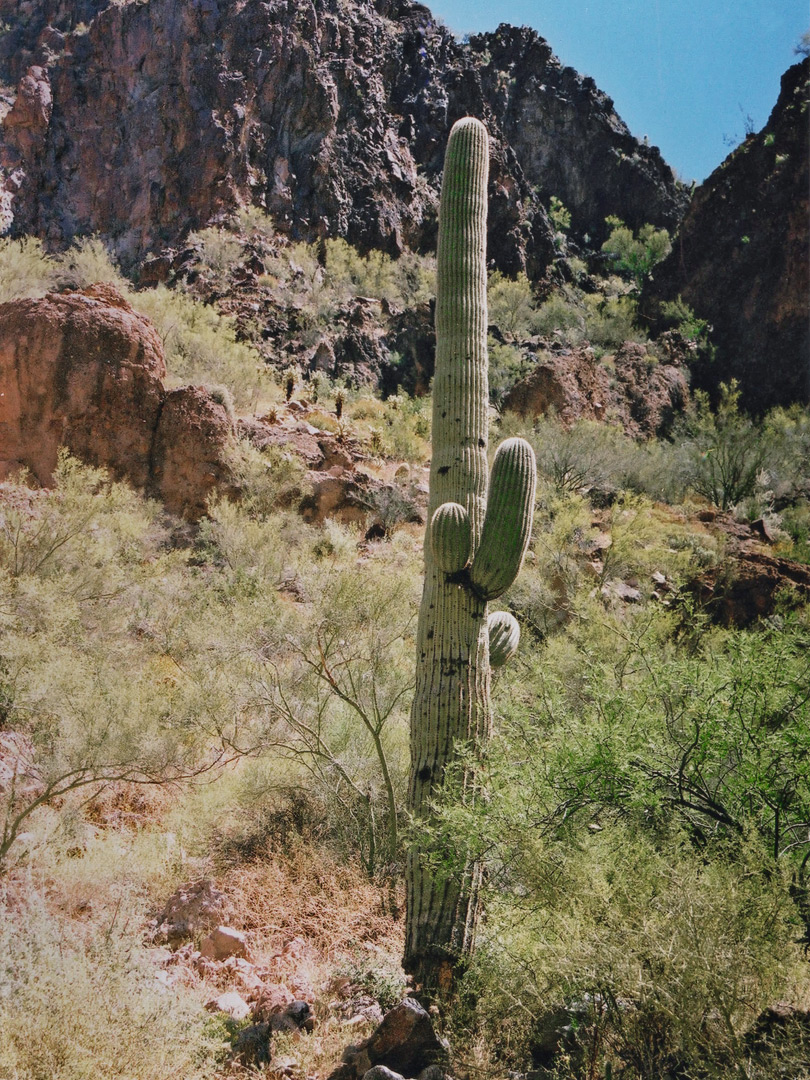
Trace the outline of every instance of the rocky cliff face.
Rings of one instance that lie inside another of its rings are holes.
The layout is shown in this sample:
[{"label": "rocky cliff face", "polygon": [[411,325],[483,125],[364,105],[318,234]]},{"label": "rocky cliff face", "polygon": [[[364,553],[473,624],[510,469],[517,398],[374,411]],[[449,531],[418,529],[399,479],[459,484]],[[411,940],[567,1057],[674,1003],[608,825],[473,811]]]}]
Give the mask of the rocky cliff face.
[{"label": "rocky cliff face", "polygon": [[808,145],[810,59],[805,59],[783,75],[780,96],[764,130],[747,138],[697,190],[667,261],[657,267],[645,301],[650,309],[661,299],[671,300],[679,296],[712,325],[718,355],[711,365],[695,371],[695,384],[712,390],[722,380],[739,379],[744,406],[759,413],[775,405],[810,400],[810,323],[808,319],[810,228]]},{"label": "rocky cliff face", "polygon": [[343,235],[360,247],[427,248],[434,243],[437,190],[446,135],[454,120],[465,113],[482,117],[492,132],[490,256],[503,270],[542,273],[555,254],[544,205],[556,193],[573,213],[575,231],[598,237],[606,215],[615,212],[635,226],[647,220],[673,228],[685,208],[685,197],[657,150],[638,144],[593,82],[560,65],[545,41],[532,31],[505,26],[462,45],[426,9],[407,0],[154,0],[106,5],[104,0],[0,0],[0,14],[9,26],[0,49],[0,77],[21,84],[0,130],[0,197],[11,233],[34,232],[56,245],[95,231],[112,240],[119,254],[130,263],[245,204],[262,205],[294,236]]}]

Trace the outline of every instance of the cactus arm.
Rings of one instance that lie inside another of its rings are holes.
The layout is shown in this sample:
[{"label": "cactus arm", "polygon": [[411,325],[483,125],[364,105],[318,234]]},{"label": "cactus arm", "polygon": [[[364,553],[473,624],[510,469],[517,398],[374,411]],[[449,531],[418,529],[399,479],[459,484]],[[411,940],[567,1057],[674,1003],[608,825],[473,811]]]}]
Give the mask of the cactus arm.
[{"label": "cactus arm", "polygon": [[472,533],[469,515],[463,506],[457,503],[451,502],[440,505],[431,518],[430,533],[431,549],[437,568],[447,574],[456,574],[463,570],[469,562],[472,544]]},{"label": "cactus arm", "polygon": [[503,666],[516,652],[519,644],[520,630],[517,620],[508,612],[499,611],[490,613],[487,620],[489,643],[489,655],[491,668],[497,668]]},{"label": "cactus arm", "polygon": [[494,460],[485,516],[480,543],[475,553],[470,574],[470,581],[473,588],[484,600],[490,600],[500,596],[514,581],[519,571],[531,534],[536,482],[536,460],[532,447],[523,439],[513,438],[505,441],[499,447]]}]

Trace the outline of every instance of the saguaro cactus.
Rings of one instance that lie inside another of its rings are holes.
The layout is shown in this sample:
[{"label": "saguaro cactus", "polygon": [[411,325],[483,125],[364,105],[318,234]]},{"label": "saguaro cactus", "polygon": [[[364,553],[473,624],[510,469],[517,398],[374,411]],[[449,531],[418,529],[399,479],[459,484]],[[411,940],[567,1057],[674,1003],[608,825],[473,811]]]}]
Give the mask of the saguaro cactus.
[{"label": "saguaro cactus", "polygon": [[[495,664],[504,663],[515,652],[519,630],[515,619],[503,613],[487,614],[487,602],[502,594],[518,574],[531,530],[535,483],[535,459],[531,447],[521,439],[509,439],[498,448],[489,484],[487,474],[488,381],[487,374],[486,238],[488,139],[484,125],[469,117],[455,123],[447,147],[439,220],[436,338],[429,515],[425,546],[425,579],[417,636],[417,678],[411,718],[411,773],[408,804],[416,822],[427,821],[458,742],[480,748],[491,734],[490,646]],[[478,907],[479,869],[470,859],[462,876],[437,874],[424,863],[415,844],[408,857],[405,965],[428,995],[449,990],[460,962],[472,947]],[[474,776],[465,776],[464,797],[473,797]]]}]

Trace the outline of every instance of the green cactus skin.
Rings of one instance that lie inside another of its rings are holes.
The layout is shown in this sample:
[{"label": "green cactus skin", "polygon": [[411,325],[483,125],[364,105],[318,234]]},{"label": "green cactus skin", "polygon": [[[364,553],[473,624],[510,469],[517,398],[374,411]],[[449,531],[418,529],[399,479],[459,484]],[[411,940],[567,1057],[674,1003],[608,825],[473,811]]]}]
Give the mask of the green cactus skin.
[{"label": "green cactus skin", "polygon": [[487,620],[489,643],[489,656],[491,668],[499,668],[508,662],[518,649],[520,636],[520,627],[515,617],[508,612],[498,611],[489,614]]},{"label": "green cactus skin", "polygon": [[470,558],[472,543],[470,519],[466,509],[458,503],[448,502],[438,507],[431,520],[430,531],[431,548],[437,568],[448,574],[457,574],[467,566]]},{"label": "green cactus skin", "polygon": [[501,595],[514,581],[519,571],[530,537],[536,485],[536,460],[532,447],[523,439],[513,438],[505,441],[498,447],[493,464],[485,518],[480,543],[476,551],[470,575],[472,586],[484,599],[491,600]]},{"label": "green cactus skin", "polygon": [[[483,748],[491,732],[489,636],[486,597],[506,588],[517,572],[530,531],[533,493],[522,448],[507,448],[493,467],[491,502],[504,524],[484,525],[487,506],[487,431],[488,421],[486,267],[486,199],[489,149],[486,128],[476,119],[466,118],[455,123],[447,147],[441,199],[437,261],[436,362],[433,389],[432,451],[428,526],[425,545],[425,579],[417,633],[416,683],[411,716],[411,768],[408,803],[418,833],[419,822],[430,823],[433,802],[440,797],[446,766],[453,761],[459,744]],[[415,843],[408,852],[405,968],[412,974],[424,1000],[451,993],[456,975],[474,944],[481,870],[471,859],[462,875],[437,875],[423,862]],[[462,508],[466,513],[474,571],[478,548],[487,555],[478,575],[481,587],[472,587],[466,542],[459,539]],[[496,546],[503,541],[508,547],[500,556],[512,568],[496,573]],[[475,779],[471,768],[463,781],[464,798],[474,797]]]}]

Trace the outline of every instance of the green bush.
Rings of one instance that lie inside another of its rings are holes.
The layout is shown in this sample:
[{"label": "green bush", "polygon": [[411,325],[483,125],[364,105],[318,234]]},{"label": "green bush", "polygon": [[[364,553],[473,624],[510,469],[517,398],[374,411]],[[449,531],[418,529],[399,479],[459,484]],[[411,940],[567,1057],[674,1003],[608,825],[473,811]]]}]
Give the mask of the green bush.
[{"label": "green bush", "polygon": [[584,297],[585,311],[585,336],[592,345],[601,349],[617,348],[626,341],[644,342],[648,334],[637,326],[637,302],[630,296],[602,296],[595,294]]},{"label": "green bush", "polygon": [[607,240],[602,244],[602,249],[611,259],[613,264],[618,271],[633,281],[639,291],[655,266],[665,258],[671,250],[671,243],[669,235],[664,229],[657,229],[651,224],[642,225],[636,234],[617,217],[612,216],[605,219],[611,230]]},{"label": "green bush", "polygon": [[531,284],[524,272],[512,280],[499,271],[489,273],[487,294],[488,314],[489,323],[513,338],[523,338],[529,336],[532,332],[536,311]]},{"label": "green bush", "polygon": [[81,289],[99,282],[112,284],[127,295],[129,288],[129,284],[121,273],[105,244],[96,236],[75,241],[71,247],[61,255],[54,258],[60,286],[71,289]]},{"label": "green bush", "polygon": [[198,266],[207,276],[224,284],[243,254],[243,244],[233,233],[222,227],[211,226],[199,232],[191,232],[188,237],[188,243],[196,249]]},{"label": "green bush", "polygon": [[532,365],[525,353],[517,345],[497,342],[491,335],[488,340],[489,364],[489,396],[492,404],[499,407],[509,390],[531,370]]},{"label": "green bush", "polygon": [[573,298],[561,293],[555,293],[539,307],[533,319],[533,330],[544,337],[558,336],[569,345],[577,344],[584,340],[586,331],[586,321],[584,307]]},{"label": "green bush", "polygon": [[705,341],[708,330],[708,322],[697,317],[692,309],[679,297],[674,301],[665,301],[661,306],[661,313],[666,327],[675,329],[687,339],[693,341]]},{"label": "green bush", "polygon": [[760,1011],[775,1000],[795,1000],[804,985],[799,941],[807,932],[807,817],[810,810],[807,615],[764,633],[729,631],[675,645],[672,614],[640,610],[633,619],[581,607],[569,630],[522,654],[522,663],[500,683],[498,736],[478,773],[484,796],[475,808],[449,798],[442,824],[425,843],[451,871],[462,839],[487,861],[488,913],[482,944],[468,978],[478,1017],[495,1046],[524,1056],[554,1010],[567,1010],[575,1035],[567,1047],[573,1075],[602,1075],[607,1062],[632,1079],[659,1077],[679,1068],[682,1074],[724,1078],[727,1061],[743,1061],[745,1033]]},{"label": "green bush", "polygon": [[59,276],[58,266],[45,253],[40,240],[30,237],[15,240],[5,237],[0,237],[0,304],[22,298],[42,296],[58,284]]},{"label": "green bush", "polygon": [[162,339],[169,373],[176,383],[215,384],[224,383],[233,396],[235,404],[240,410],[250,406],[269,385],[270,375],[260,357],[251,347],[237,340],[233,322],[217,313],[213,307],[202,304],[183,291],[159,285],[154,289],[133,293],[129,298],[134,307],[154,323]]},{"label": "green bush", "polygon": [[761,429],[739,410],[740,389],[735,380],[728,384],[721,384],[721,398],[716,411],[712,412],[707,395],[699,391],[695,393],[692,407],[675,429],[674,440],[681,456],[683,480],[698,494],[708,499],[722,510],[728,510],[753,494],[772,457],[772,451]]}]

